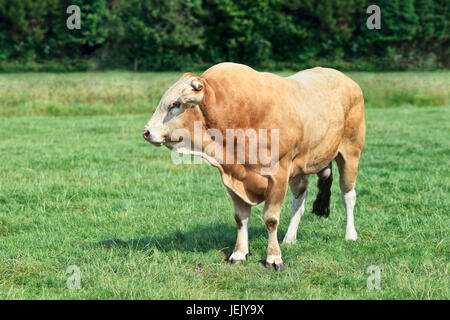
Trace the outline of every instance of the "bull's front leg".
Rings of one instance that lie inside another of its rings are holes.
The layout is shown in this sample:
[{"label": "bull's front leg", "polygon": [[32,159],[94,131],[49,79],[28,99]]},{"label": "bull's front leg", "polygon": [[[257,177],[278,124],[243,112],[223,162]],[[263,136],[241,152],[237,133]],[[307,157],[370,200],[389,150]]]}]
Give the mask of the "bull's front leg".
[{"label": "bull's front leg", "polygon": [[268,231],[268,243],[267,256],[265,265],[268,269],[273,267],[277,270],[283,269],[283,263],[277,237],[277,229],[279,224],[280,214],[287,188],[287,178],[278,180],[271,178],[271,182],[269,183],[269,187],[266,194],[266,198],[263,213],[263,219]]},{"label": "bull's front leg", "polygon": [[251,206],[245,202],[230,190],[228,190],[233,200],[235,212],[235,220],[237,224],[237,238],[235,248],[228,260],[231,264],[236,264],[246,260],[249,251],[248,248],[248,224],[250,216],[251,210]]}]

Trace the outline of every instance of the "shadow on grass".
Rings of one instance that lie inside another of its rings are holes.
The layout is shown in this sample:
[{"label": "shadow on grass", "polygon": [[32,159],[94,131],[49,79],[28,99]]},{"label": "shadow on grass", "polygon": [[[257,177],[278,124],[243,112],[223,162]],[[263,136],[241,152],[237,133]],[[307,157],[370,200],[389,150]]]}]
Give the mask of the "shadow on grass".
[{"label": "shadow on grass", "polygon": [[[177,231],[171,234],[162,236],[155,235],[127,240],[123,240],[118,238],[100,241],[95,245],[105,248],[125,248],[131,250],[149,250],[153,248],[168,252],[169,251],[202,252],[206,252],[210,250],[219,250],[226,255],[231,254],[235,244],[237,231],[236,228],[225,224],[211,224],[198,226],[191,230],[185,231]],[[249,240],[263,237],[267,238],[267,231],[261,227],[249,227]]]}]

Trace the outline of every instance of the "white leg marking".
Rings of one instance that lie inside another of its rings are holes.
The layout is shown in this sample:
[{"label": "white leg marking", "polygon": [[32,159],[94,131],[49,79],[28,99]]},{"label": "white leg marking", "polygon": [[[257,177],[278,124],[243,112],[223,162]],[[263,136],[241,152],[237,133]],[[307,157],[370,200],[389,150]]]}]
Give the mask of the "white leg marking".
[{"label": "white leg marking", "polygon": [[279,264],[283,263],[281,256],[281,254],[279,255],[267,255],[266,262],[266,263],[270,265],[275,264]]},{"label": "white leg marking", "polygon": [[236,246],[232,254],[229,258],[229,261],[239,261],[246,260],[246,257],[248,253],[248,227],[249,217],[247,217],[241,220],[242,226],[238,229],[237,233],[237,237]]},{"label": "white leg marking", "polygon": [[284,238],[283,243],[290,244],[295,244],[297,235],[297,232],[300,220],[305,210],[305,206],[307,193],[307,189],[297,198],[295,198],[294,194],[292,195],[291,208],[291,215],[290,222],[287,233]]},{"label": "white leg marking", "polygon": [[356,201],[356,193],[354,189],[352,189],[352,190],[346,193],[342,193],[342,197],[344,205],[346,212],[346,225],[345,240],[356,240],[357,238],[357,233],[354,226],[354,217],[353,212]]},{"label": "white leg marking", "polygon": [[249,253],[245,253],[240,251],[234,251],[231,256],[230,256],[228,260],[231,262],[237,262],[246,260],[247,254]]}]

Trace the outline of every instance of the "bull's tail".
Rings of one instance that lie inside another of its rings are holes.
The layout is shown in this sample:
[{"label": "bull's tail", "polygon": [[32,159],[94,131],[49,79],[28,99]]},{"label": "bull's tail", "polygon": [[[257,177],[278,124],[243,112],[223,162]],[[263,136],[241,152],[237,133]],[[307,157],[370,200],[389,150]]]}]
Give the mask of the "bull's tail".
[{"label": "bull's tail", "polygon": [[331,195],[332,175],[332,167],[330,164],[329,169],[329,175],[326,177],[321,177],[319,173],[318,186],[319,190],[316,198],[314,202],[312,212],[319,216],[328,217],[329,215],[330,199]]}]

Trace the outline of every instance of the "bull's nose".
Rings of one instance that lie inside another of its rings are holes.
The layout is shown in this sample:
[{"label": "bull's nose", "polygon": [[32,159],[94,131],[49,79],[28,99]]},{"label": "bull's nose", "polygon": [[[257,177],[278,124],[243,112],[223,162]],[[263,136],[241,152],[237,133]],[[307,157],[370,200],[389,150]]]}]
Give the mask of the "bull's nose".
[{"label": "bull's nose", "polygon": [[144,129],[142,133],[144,139],[148,141],[149,141],[150,134],[149,130],[145,129]]}]

